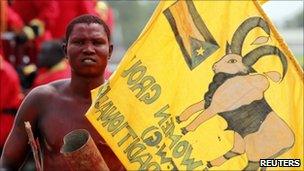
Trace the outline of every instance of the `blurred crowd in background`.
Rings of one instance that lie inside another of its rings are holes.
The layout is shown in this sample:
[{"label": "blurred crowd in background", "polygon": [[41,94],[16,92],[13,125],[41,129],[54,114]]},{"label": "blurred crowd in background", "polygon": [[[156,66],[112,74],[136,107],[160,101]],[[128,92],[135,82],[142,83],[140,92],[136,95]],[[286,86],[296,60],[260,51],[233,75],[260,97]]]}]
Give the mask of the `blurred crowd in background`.
[{"label": "blurred crowd in background", "polygon": [[[44,1],[40,0],[0,0],[0,31],[1,35],[0,46],[0,154],[6,138],[12,126],[15,115],[22,100],[27,93],[36,86],[42,85],[58,79],[70,78],[70,69],[61,46],[65,36],[65,29],[69,21],[73,18],[82,14],[88,13],[100,16],[108,25],[112,33],[112,38],[114,45],[114,51],[105,75],[107,79],[115,69],[126,50],[137,37],[147,22],[157,4],[157,1],[128,1],[74,0],[48,0]],[[301,12],[290,18],[278,29],[283,35],[288,37],[287,42],[303,67],[303,7]]]}]

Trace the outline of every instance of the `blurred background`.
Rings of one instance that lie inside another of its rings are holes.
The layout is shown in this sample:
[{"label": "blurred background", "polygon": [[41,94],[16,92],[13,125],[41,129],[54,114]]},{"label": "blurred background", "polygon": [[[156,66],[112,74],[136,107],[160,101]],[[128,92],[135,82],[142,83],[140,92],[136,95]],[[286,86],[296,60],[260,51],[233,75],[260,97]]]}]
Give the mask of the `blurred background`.
[{"label": "blurred background", "polygon": [[295,56],[302,67],[303,69],[304,53],[303,36],[304,28],[303,30],[304,17],[303,13],[304,1],[300,0],[301,1],[270,1],[263,5],[263,8],[268,15],[272,20],[282,36]]}]

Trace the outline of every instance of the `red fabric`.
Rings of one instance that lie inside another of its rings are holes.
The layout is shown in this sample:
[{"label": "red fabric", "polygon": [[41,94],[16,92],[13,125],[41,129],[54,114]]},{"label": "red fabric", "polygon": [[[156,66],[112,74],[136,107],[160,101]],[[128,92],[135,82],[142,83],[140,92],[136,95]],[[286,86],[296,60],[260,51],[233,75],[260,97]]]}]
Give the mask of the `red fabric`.
[{"label": "red fabric", "polygon": [[107,81],[108,80],[112,73],[111,72],[108,68],[108,66],[105,70],[104,77]]},{"label": "red fabric", "polygon": [[44,22],[46,28],[49,28],[49,26],[56,24],[56,20],[59,14],[58,6],[58,2],[57,1],[47,0],[35,0],[31,1],[19,0],[14,0],[12,4],[12,8],[17,12],[26,24],[30,22],[33,19],[38,19]]},{"label": "red fabric", "polygon": [[96,2],[94,1],[86,1],[80,0],[82,1],[57,1],[58,3],[58,9],[59,13],[58,18],[56,24],[51,26],[50,30],[54,38],[61,38],[65,36],[65,31],[68,24],[71,20],[77,16],[84,14],[91,14],[98,15],[97,11],[95,10]]},{"label": "red fabric", "polygon": [[[91,14],[100,16],[96,8],[96,1],[78,0],[80,1],[55,0],[51,1],[51,0],[40,1],[36,0],[30,1],[19,0],[15,0],[12,5],[12,9],[22,18],[23,22],[27,24],[33,19],[37,18],[44,22],[45,24],[46,31],[50,31],[52,38],[58,39],[64,37],[65,33],[66,27],[71,20],[76,17],[83,14]],[[105,20],[111,31],[114,26],[114,17],[113,12],[110,7],[107,11],[107,17]]]},{"label": "red fabric", "polygon": [[[2,148],[11,128],[14,120],[14,116],[10,114],[6,113],[3,112],[3,109],[18,109],[23,97],[21,93],[21,89],[20,87],[18,75],[14,69],[9,63],[2,59],[0,59],[0,148]],[[1,55],[0,58],[2,58]]]},{"label": "red fabric", "polygon": [[[40,46],[42,42],[49,40],[53,38],[50,31],[51,26],[57,24],[56,18],[57,19],[59,14],[58,7],[58,3],[57,1],[49,0],[34,0],[30,1],[18,0],[14,0],[12,3],[11,7],[21,18],[24,23],[28,25],[33,19],[38,19],[44,23],[45,27],[44,33],[30,42],[27,42],[28,49],[22,49],[22,53],[25,53],[18,56],[19,55],[16,56],[22,58],[23,55],[26,55],[30,57],[30,63],[32,63],[36,64],[37,60],[37,53],[40,49]],[[19,66],[19,63],[15,65]]]},{"label": "red fabric", "polygon": [[34,87],[41,85],[46,84],[53,81],[61,79],[69,78],[71,75],[70,71],[70,67],[67,65],[66,64],[66,68],[54,71],[49,71],[45,69],[40,69],[37,76],[34,81],[33,86]]},{"label": "red fabric", "polygon": [[21,31],[24,26],[23,20],[21,18],[13,9],[8,6],[6,6],[7,12],[7,30],[12,31],[17,31],[17,32]]}]

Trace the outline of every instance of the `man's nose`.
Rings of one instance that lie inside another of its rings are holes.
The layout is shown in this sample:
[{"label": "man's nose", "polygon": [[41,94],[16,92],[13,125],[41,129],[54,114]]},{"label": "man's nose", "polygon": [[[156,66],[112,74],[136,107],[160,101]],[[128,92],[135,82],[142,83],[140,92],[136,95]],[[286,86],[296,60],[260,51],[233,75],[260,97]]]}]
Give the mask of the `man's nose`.
[{"label": "man's nose", "polygon": [[86,43],[84,49],[83,48],[83,53],[88,54],[96,53],[95,52],[94,47],[92,43]]}]

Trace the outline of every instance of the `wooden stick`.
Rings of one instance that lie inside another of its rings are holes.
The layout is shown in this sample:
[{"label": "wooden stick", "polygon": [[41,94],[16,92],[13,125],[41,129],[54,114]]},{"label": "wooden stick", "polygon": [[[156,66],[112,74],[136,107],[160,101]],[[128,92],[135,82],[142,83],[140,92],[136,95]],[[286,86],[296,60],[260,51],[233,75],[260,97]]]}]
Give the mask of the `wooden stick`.
[{"label": "wooden stick", "polygon": [[37,137],[35,142],[36,142],[38,150],[39,159],[41,167],[42,171],[44,167],[43,164],[43,160],[41,148],[38,137]]},{"label": "wooden stick", "polygon": [[[41,158],[39,156],[39,154],[40,148],[38,152],[38,148],[35,140],[33,134],[31,127],[30,122],[27,121],[23,123],[25,124],[25,129],[27,133],[29,139],[29,143],[31,147],[33,154],[34,158],[37,171],[42,171],[43,168],[41,166]],[[41,157],[41,153],[40,155]]]}]

